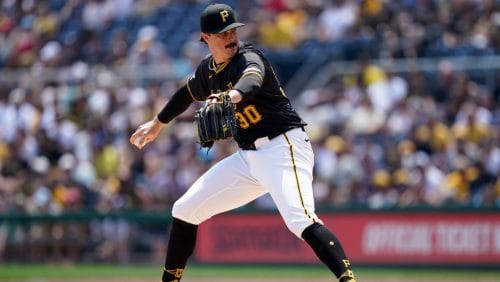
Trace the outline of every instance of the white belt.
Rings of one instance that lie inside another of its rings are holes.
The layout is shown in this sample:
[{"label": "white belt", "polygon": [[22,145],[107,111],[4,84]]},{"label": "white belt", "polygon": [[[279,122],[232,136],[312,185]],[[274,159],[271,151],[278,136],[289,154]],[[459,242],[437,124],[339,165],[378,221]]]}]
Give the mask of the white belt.
[{"label": "white belt", "polygon": [[287,132],[299,131],[303,131],[305,130],[301,127],[297,128],[294,128],[277,136],[276,136],[271,139],[267,136],[259,138],[254,141],[254,144],[256,149],[261,148],[273,140],[284,134],[288,133]]},{"label": "white belt", "polygon": [[260,148],[267,144],[272,140],[268,139],[270,138],[266,136],[264,137],[262,137],[255,140],[254,143],[256,149]]}]

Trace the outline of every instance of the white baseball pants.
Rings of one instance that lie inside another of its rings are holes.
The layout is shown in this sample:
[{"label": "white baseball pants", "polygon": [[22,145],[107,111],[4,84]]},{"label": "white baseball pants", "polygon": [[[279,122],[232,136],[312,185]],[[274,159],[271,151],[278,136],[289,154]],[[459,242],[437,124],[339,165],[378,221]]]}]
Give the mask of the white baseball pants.
[{"label": "white baseball pants", "polygon": [[301,128],[291,130],[272,139],[260,138],[255,143],[257,150],[239,150],[217,163],[202,175],[173,206],[172,216],[192,224],[197,225],[217,214],[225,212],[242,206],[269,192],[289,230],[300,238],[304,229],[315,222],[321,222],[315,213],[314,200],[312,188],[314,156],[308,136]]}]

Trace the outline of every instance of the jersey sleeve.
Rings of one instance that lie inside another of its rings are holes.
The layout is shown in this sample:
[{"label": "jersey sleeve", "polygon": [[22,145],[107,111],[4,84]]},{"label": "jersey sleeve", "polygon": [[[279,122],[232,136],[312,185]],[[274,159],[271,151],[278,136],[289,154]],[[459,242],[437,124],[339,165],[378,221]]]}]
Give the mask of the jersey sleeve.
[{"label": "jersey sleeve", "polygon": [[197,68],[193,75],[188,79],[186,84],[187,90],[194,101],[204,101],[209,96],[208,85],[207,78],[208,80],[208,66],[206,61],[204,59]]},{"label": "jersey sleeve", "polygon": [[158,120],[163,123],[168,123],[172,120],[178,115],[185,111],[193,101],[192,97],[188,93],[186,85],[176,91],[172,97],[168,102],[157,115]]},{"label": "jersey sleeve", "polygon": [[264,80],[265,72],[265,66],[260,56],[254,52],[247,52],[243,54],[244,62],[244,68],[241,76],[236,84],[235,83],[234,89],[238,90],[242,94],[243,100],[247,99],[257,93],[261,87]]},{"label": "jersey sleeve", "polygon": [[197,101],[202,101],[206,99],[207,93],[206,80],[205,69],[203,68],[204,64],[204,60],[197,68],[193,75],[189,77],[185,85],[178,89],[174,94],[172,98],[162,109],[157,116],[158,120],[164,123],[168,123],[178,115],[187,109],[192,102]]}]

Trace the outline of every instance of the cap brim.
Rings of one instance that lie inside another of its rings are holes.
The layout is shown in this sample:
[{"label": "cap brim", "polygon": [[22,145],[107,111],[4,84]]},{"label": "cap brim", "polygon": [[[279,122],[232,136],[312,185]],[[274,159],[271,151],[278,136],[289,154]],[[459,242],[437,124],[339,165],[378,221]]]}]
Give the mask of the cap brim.
[{"label": "cap brim", "polygon": [[243,26],[246,24],[236,22],[234,23],[233,23],[227,26],[221,30],[215,33],[219,34],[227,31],[228,31],[228,30]]},{"label": "cap brim", "polygon": [[[235,22],[216,32],[210,32],[214,34],[219,34],[227,31],[231,29],[237,28],[245,25],[245,24],[237,22]],[[199,40],[203,42],[203,40],[200,35],[200,39]]]}]

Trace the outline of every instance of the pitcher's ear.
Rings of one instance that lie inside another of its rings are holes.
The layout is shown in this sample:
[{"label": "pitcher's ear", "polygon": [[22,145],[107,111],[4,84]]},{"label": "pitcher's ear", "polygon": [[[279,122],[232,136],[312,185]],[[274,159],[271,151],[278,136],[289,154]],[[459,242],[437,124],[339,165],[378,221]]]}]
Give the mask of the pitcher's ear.
[{"label": "pitcher's ear", "polygon": [[209,35],[203,32],[200,33],[200,39],[198,39],[202,42],[207,43],[205,39],[205,37],[206,37]]}]

